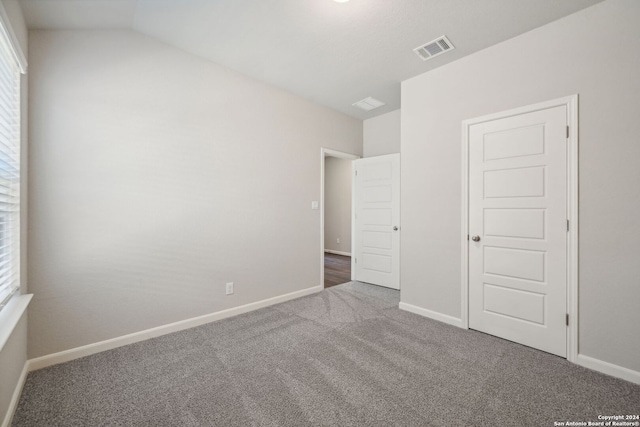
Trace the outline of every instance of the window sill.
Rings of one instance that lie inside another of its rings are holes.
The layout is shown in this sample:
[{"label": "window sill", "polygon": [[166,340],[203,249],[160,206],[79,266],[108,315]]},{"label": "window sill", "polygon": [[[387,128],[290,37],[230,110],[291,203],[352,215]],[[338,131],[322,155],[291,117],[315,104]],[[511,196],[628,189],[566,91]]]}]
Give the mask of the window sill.
[{"label": "window sill", "polygon": [[16,326],[20,320],[33,296],[33,294],[29,294],[25,295],[15,295],[4,308],[0,312],[0,351],[1,351],[13,332]]}]

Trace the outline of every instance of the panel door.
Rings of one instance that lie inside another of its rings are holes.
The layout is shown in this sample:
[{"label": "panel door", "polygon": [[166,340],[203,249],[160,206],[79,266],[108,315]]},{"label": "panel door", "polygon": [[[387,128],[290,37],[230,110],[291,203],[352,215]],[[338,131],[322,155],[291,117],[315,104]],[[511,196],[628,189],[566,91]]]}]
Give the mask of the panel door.
[{"label": "panel door", "polygon": [[567,227],[566,106],[560,106],[471,125],[469,131],[469,323],[471,328],[565,357],[566,353]]},{"label": "panel door", "polygon": [[399,276],[400,258],[400,234],[399,230],[400,210],[400,154],[394,154],[356,160],[354,164],[356,173],[354,190],[355,196],[355,223],[354,230],[355,280],[396,289],[400,288]]}]

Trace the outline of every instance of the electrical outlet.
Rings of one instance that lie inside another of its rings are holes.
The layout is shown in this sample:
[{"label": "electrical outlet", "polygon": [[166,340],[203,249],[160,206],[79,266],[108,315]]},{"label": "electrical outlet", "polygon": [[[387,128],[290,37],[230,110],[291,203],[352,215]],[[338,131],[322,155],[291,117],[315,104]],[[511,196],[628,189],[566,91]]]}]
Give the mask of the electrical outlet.
[{"label": "electrical outlet", "polygon": [[340,238],[337,238],[337,244],[340,244]]},{"label": "electrical outlet", "polygon": [[230,295],[234,293],[234,284],[233,282],[229,282],[227,283],[226,284],[226,295]]}]

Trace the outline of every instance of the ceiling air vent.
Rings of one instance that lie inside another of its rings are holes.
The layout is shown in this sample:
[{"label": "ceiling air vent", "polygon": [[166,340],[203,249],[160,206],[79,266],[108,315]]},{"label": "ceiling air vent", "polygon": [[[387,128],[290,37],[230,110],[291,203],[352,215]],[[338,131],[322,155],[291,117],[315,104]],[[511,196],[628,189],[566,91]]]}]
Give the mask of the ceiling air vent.
[{"label": "ceiling air vent", "polygon": [[387,104],[383,102],[378,100],[371,97],[369,97],[364,99],[353,104],[352,105],[362,109],[366,111],[370,111],[372,110],[380,107],[385,105]]},{"label": "ceiling air vent", "polygon": [[430,42],[418,47],[413,50],[421,59],[425,61],[451,50],[455,48],[452,43],[448,40],[446,36],[442,36]]}]

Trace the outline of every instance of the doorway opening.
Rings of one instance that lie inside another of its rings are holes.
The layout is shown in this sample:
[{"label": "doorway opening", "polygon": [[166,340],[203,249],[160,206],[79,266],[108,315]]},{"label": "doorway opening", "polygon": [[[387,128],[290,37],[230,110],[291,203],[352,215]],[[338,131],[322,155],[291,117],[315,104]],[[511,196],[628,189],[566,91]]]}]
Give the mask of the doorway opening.
[{"label": "doorway opening", "polygon": [[326,288],[351,281],[353,277],[353,260],[352,256],[353,228],[353,160],[359,159],[359,156],[328,149],[321,148],[321,213],[321,278],[320,283]]},{"label": "doorway opening", "polygon": [[324,287],[327,288],[346,283],[351,281],[351,255],[340,255],[325,251],[324,256]]}]

